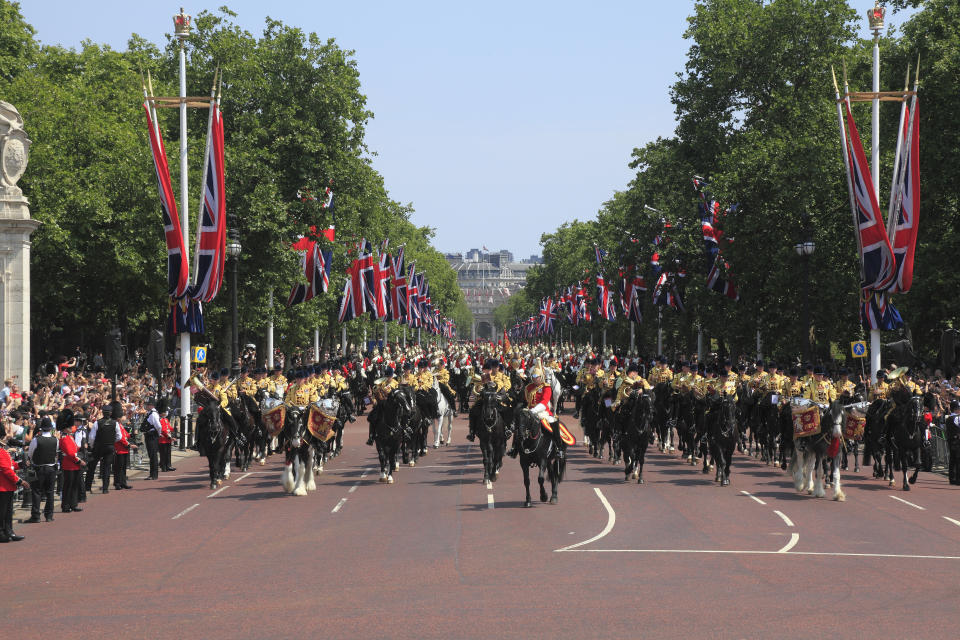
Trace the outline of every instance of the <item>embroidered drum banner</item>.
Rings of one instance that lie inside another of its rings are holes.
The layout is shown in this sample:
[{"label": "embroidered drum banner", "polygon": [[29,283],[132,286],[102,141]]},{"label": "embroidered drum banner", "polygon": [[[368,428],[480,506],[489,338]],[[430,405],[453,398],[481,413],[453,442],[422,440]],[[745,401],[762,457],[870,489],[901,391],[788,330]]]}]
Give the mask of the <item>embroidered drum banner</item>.
[{"label": "embroidered drum banner", "polygon": [[815,435],[820,433],[820,414],[819,409],[816,405],[804,406],[792,406],[791,409],[794,434],[795,438]]},{"label": "embroidered drum banner", "polygon": [[333,426],[336,420],[336,415],[332,415],[325,412],[315,405],[311,405],[307,425],[310,432],[314,437],[325,442],[329,440],[334,435]]},{"label": "embroidered drum banner", "polygon": [[262,414],[262,419],[265,427],[270,438],[277,436],[282,431],[285,421],[286,407],[282,404],[277,405]]},{"label": "embroidered drum banner", "polygon": [[866,421],[866,416],[859,412],[848,412],[846,416],[844,432],[844,437],[847,439],[861,440],[864,433]]}]

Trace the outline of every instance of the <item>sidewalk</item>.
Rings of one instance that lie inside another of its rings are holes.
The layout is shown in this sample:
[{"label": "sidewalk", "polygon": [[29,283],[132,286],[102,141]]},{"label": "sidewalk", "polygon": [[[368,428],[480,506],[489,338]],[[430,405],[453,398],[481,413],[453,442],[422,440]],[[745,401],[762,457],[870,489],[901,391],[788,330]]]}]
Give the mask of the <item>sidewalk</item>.
[{"label": "sidewalk", "polygon": [[[144,479],[149,472],[149,459],[146,455],[145,448],[142,464],[132,464],[127,473],[128,480],[133,481]],[[171,452],[171,463],[175,469],[182,460],[199,456],[196,451],[189,449],[180,452],[176,447]],[[14,522],[21,523],[30,518],[31,514],[30,508],[22,508],[23,499],[15,501]],[[94,480],[92,493],[100,494],[100,489],[102,482],[99,477]],[[60,496],[57,492],[55,496],[54,510],[56,516],[60,511]]]}]

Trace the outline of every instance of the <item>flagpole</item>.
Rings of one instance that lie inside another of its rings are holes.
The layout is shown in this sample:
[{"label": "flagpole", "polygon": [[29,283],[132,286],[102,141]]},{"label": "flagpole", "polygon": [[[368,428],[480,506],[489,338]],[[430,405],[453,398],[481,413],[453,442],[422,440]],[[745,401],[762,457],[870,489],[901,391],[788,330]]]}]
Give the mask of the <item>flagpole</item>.
[{"label": "flagpole", "polygon": [[320,339],[320,335],[319,326],[315,326],[314,335],[313,345],[314,349],[314,358],[313,362],[316,363],[320,362],[320,355],[319,351]]},{"label": "flagpole", "polygon": [[274,330],[273,307],[273,291],[272,287],[269,291],[268,303],[269,315],[267,331],[267,365],[271,373],[274,365]]},{"label": "flagpole", "polygon": [[[175,16],[176,34],[180,42],[179,54],[180,122],[180,134],[181,230],[183,237],[183,248],[189,284],[189,245],[188,184],[188,168],[186,80],[185,41],[189,34],[189,18],[181,7],[180,15]],[[181,406],[180,410],[181,420],[190,414],[191,406],[190,378],[191,374],[191,331],[182,331],[180,335],[181,363]]]},{"label": "flagpole", "polygon": [[[880,180],[879,176],[880,164],[880,127],[879,118],[880,64],[879,41],[880,33],[883,26],[882,22],[871,24],[874,36],[873,49],[873,70],[872,89],[875,96],[872,101],[872,137],[871,162],[872,178],[874,191],[879,200],[879,190]],[[870,329],[870,356],[871,382],[876,385],[877,379],[877,373],[881,367],[881,338],[879,329]],[[901,135],[899,130],[896,135]]]}]

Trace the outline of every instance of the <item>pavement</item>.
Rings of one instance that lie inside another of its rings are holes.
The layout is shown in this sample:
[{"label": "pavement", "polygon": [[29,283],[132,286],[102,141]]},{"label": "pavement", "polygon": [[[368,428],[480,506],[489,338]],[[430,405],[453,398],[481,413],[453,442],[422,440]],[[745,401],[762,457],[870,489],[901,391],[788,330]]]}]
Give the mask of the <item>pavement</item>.
[{"label": "pavement", "polygon": [[210,491],[203,459],[186,456],[156,482],[132,481],[134,490],[91,495],[82,514],[57,514],[56,522],[15,526],[28,540],[1,546],[0,617],[27,634],[66,634],[74,638],[119,634],[126,637],[283,638],[311,636],[361,638],[590,638],[629,637],[792,638],[861,637],[886,630],[904,638],[956,638],[960,615],[956,597],[960,583],[960,492],[938,474],[922,474],[909,494],[888,486],[865,472],[844,474],[845,503],[798,494],[786,473],[740,454],[734,458],[730,487],[720,487],[674,454],[649,449],[643,485],[624,481],[623,468],[589,457],[581,445],[572,450],[557,504],[523,508],[524,491],[518,462],[506,457],[499,481],[485,486],[478,446],[465,441],[465,419],[455,420],[453,445],[430,451],[415,468],[401,467],[392,485],[380,484],[375,449],[364,446],[367,422],[362,417],[346,430],[344,454],[330,462],[307,497],[286,496],[280,485],[281,458],[233,474],[217,491]]}]

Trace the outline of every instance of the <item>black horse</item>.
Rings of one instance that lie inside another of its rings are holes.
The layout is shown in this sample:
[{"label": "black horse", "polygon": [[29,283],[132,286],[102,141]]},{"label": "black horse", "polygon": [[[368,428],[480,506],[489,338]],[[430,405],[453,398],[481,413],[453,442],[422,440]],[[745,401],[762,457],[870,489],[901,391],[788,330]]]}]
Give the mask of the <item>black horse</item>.
[{"label": "black horse", "polygon": [[[523,474],[526,493],[524,507],[531,507],[529,468],[535,464],[539,469],[538,480],[540,488],[540,499],[542,503],[548,500],[544,484],[544,474],[548,475],[551,483],[552,491],[549,500],[550,504],[558,504],[558,485],[562,481],[565,471],[565,459],[554,440],[543,428],[539,419],[529,410],[523,409],[518,412],[516,423],[519,441],[519,460]],[[558,429],[560,424],[555,424],[553,428]]]},{"label": "black horse", "polygon": [[481,391],[477,402],[480,407],[479,418],[475,427],[479,442],[483,459],[484,471],[483,482],[496,481],[502,464],[503,456],[506,450],[507,434],[505,422],[500,409],[503,397],[493,389],[486,387]]},{"label": "black horse", "polygon": [[654,410],[654,404],[652,394],[648,392],[635,391],[628,396],[621,407],[622,425],[621,447],[625,466],[625,482],[631,479],[636,479],[639,484],[643,484],[644,480],[642,475],[646,452],[649,445],[653,438],[652,422]]},{"label": "black horse", "polygon": [[[752,418],[755,414],[757,404],[759,400],[758,394],[747,382],[741,381],[737,388],[738,450],[748,455],[752,455],[752,441],[755,435],[753,427],[751,425]],[[746,431],[750,429],[749,435]]]},{"label": "black horse", "polygon": [[598,439],[595,456],[602,459],[605,447],[607,451],[608,462],[618,463],[620,459],[620,452],[619,433],[615,423],[615,417],[611,406],[616,397],[616,390],[612,388],[605,388],[602,393],[597,408],[599,413],[596,431],[598,435]]},{"label": "black horse", "polygon": [[734,451],[738,438],[737,411],[736,401],[730,396],[724,395],[715,401],[711,409],[708,430],[711,454],[714,460],[716,472],[715,479],[722,486],[728,486],[730,482],[730,467]]},{"label": "black horse", "polygon": [[596,386],[593,389],[583,392],[580,401],[580,415],[581,427],[589,446],[589,454],[595,457],[600,457],[600,443],[599,422],[603,408],[600,397],[600,391]]},{"label": "black horse", "polygon": [[215,488],[230,475],[226,468],[229,464],[229,452],[233,443],[228,426],[224,423],[228,416],[222,411],[218,400],[204,393],[198,393],[196,397],[200,410],[197,420],[197,441],[199,454],[207,457],[211,489]]},{"label": "black horse", "polygon": [[671,423],[672,419],[671,410],[672,385],[668,382],[660,382],[653,388],[654,396],[654,419],[653,426],[659,441],[658,447],[662,453],[670,450],[672,438],[672,428]]},{"label": "black horse", "polygon": [[[922,450],[924,439],[924,409],[921,397],[916,395],[898,399],[898,406],[888,418],[890,425],[888,430],[892,435],[895,451],[903,477],[902,490],[909,491],[911,485],[915,483],[922,464]],[[908,481],[907,472],[909,466],[914,466],[914,471]]]},{"label": "black horse", "polygon": [[691,465],[696,465],[697,449],[697,432],[694,399],[692,392],[676,390],[673,395],[672,411],[676,418],[676,426],[679,443],[679,448]]},{"label": "black horse", "polygon": [[405,387],[400,387],[390,392],[371,414],[370,419],[374,420],[374,436],[380,465],[381,475],[379,481],[383,483],[393,483],[392,473],[398,468],[397,458],[400,454],[405,440],[412,436],[415,424],[422,420],[411,390]]},{"label": "black horse", "polygon": [[229,407],[237,428],[237,434],[233,448],[236,466],[239,471],[248,471],[253,455],[257,422],[253,411],[260,412],[254,400],[244,394],[240,394],[229,402]]}]

